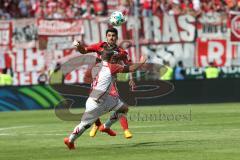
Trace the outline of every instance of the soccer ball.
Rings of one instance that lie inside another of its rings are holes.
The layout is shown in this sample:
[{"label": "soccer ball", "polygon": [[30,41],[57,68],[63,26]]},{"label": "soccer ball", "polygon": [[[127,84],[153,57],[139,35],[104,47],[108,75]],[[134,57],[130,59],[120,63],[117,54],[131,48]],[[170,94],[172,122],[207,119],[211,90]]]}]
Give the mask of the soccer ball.
[{"label": "soccer ball", "polygon": [[119,11],[115,11],[110,15],[109,19],[109,23],[114,26],[119,26],[123,24],[126,20],[126,19],[122,12]]}]

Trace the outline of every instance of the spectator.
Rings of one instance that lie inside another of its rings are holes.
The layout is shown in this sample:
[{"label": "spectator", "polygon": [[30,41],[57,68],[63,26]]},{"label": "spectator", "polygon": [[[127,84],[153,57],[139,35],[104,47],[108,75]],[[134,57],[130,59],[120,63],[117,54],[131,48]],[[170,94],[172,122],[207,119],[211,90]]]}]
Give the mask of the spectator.
[{"label": "spectator", "polygon": [[80,12],[80,14],[78,15],[78,13],[74,14],[76,15],[74,16],[82,16],[87,13],[87,7],[88,5],[87,0],[80,0],[80,1],[77,6],[75,2],[74,4],[75,8],[78,8],[78,12]]},{"label": "spectator", "polygon": [[181,14],[182,10],[181,9],[179,0],[173,0],[171,4],[171,8],[168,13],[171,15],[177,15]]},{"label": "spectator", "polygon": [[163,13],[162,12],[161,7],[162,3],[161,5],[161,0],[156,0],[156,1],[153,5],[153,14],[156,15]]},{"label": "spectator", "polygon": [[193,10],[193,4],[188,0],[184,0],[182,4],[181,2],[181,6],[182,14],[186,14],[192,12]]},{"label": "spectator", "polygon": [[200,9],[201,5],[200,0],[192,0],[193,7],[194,11],[198,11],[197,12],[201,10],[201,7]]},{"label": "spectator", "polygon": [[[0,3],[0,19],[6,19],[27,17],[54,18],[77,18],[84,17],[101,16],[105,16],[109,14],[107,4],[107,0],[1,0],[4,1]],[[195,16],[197,16],[202,13],[215,12],[229,12],[230,10],[239,11],[240,3],[236,0],[197,0],[140,0],[140,10],[142,10],[142,16],[152,16],[152,14],[162,14],[167,13],[171,15],[188,14]],[[133,14],[133,0],[118,0],[119,4],[117,10],[124,12],[124,14],[130,15]]]},{"label": "spectator", "polygon": [[92,0],[93,7],[95,15],[98,16],[106,16],[107,14],[107,1],[105,0]]},{"label": "spectator", "polygon": [[[13,80],[12,76],[13,78],[13,73],[12,68],[4,68],[2,71],[2,73],[0,73],[0,86],[11,85],[13,84]],[[11,73],[8,73],[8,69],[10,72]]]},{"label": "spectator", "polygon": [[47,74],[43,71],[45,70],[41,71],[41,73],[38,78],[38,84],[42,85],[46,84],[46,83],[48,80]]},{"label": "spectator", "polygon": [[210,62],[210,66],[205,69],[205,78],[210,79],[218,78],[220,73],[219,69],[215,66],[213,62]]},{"label": "spectator", "polygon": [[185,78],[185,70],[183,64],[183,62],[181,61],[179,61],[177,66],[176,67],[174,71],[174,74],[175,80],[184,80]]},{"label": "spectator", "polygon": [[21,17],[33,17],[33,15],[34,11],[32,7],[35,3],[33,1],[27,0],[23,0],[19,2],[18,7],[19,8]]},{"label": "spectator", "polygon": [[[173,78],[173,69],[170,65],[169,61],[164,61],[165,73],[164,72],[162,76],[160,75],[160,79],[163,80],[172,80]],[[162,71],[160,68],[160,70],[160,74]]]},{"label": "spectator", "polygon": [[0,19],[3,20],[8,20],[12,17],[11,16],[10,14],[5,12],[1,9],[0,10]]},{"label": "spectator", "polygon": [[153,6],[153,13],[155,14],[159,14],[168,13],[171,8],[171,6],[170,1],[166,0],[156,0],[156,1]]},{"label": "spectator", "polygon": [[63,71],[61,69],[61,64],[59,63],[57,63],[55,67],[55,68],[51,74],[50,72],[50,84],[62,84],[64,82],[64,78]]},{"label": "spectator", "polygon": [[12,0],[2,0],[4,1],[0,3],[0,10],[2,10],[1,19],[11,19],[13,16],[14,18],[17,17],[15,18],[19,17],[19,14],[17,6],[18,3]]},{"label": "spectator", "polygon": [[153,4],[153,0],[143,0],[142,3],[142,12],[143,16],[149,17],[152,16],[153,12],[152,14]]},{"label": "spectator", "polygon": [[225,0],[226,3],[229,10],[233,10],[237,11],[239,9],[238,6],[237,0]]},{"label": "spectator", "polygon": [[69,18],[79,18],[81,17],[80,6],[81,5],[79,5],[77,0],[71,0],[70,2],[69,0],[69,5],[67,5],[65,9],[66,17]]},{"label": "spectator", "polygon": [[125,15],[134,15],[134,10],[133,1],[131,0],[121,0],[120,3],[119,7],[116,9],[120,11]]},{"label": "spectator", "polygon": [[61,19],[66,18],[66,15],[64,9],[62,8],[61,7],[59,3],[58,4],[56,0],[54,1],[52,1],[48,3],[49,8],[48,9],[48,13],[47,18],[52,19]]},{"label": "spectator", "polygon": [[86,18],[84,17],[90,17],[88,18],[96,16],[95,15],[94,7],[92,2],[87,1],[86,5],[87,7],[86,11],[83,13],[82,12],[82,17]]},{"label": "spectator", "polygon": [[40,0],[38,1],[34,4],[32,8],[34,12],[34,16],[37,18],[44,18],[45,17],[46,7],[46,2],[45,4],[44,0]]}]

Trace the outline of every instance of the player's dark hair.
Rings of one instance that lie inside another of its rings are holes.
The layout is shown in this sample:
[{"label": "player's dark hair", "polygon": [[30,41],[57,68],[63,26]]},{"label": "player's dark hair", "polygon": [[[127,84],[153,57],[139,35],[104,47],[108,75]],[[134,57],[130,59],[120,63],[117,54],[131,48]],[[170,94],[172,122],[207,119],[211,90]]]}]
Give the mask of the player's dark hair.
[{"label": "player's dark hair", "polygon": [[112,32],[116,34],[116,36],[118,36],[118,32],[116,28],[108,28],[106,31],[106,36],[108,32]]}]

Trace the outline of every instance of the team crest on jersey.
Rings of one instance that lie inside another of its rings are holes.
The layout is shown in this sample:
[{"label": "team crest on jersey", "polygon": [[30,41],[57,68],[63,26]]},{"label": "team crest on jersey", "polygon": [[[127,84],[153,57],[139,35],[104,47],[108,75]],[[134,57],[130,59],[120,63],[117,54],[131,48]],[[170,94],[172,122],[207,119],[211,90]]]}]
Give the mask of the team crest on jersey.
[{"label": "team crest on jersey", "polygon": [[115,55],[119,54],[120,53],[114,50],[113,53]]}]

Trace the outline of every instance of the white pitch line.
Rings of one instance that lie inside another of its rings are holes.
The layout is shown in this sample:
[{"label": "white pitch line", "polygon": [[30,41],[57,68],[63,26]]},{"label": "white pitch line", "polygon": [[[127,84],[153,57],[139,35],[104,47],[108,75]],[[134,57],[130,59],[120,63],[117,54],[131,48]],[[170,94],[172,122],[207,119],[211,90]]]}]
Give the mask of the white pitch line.
[{"label": "white pitch line", "polygon": [[8,130],[13,129],[26,128],[33,127],[31,126],[12,126],[14,127],[10,127],[0,128],[0,131]]},{"label": "white pitch line", "polygon": [[41,134],[36,134],[30,133],[32,134],[25,134],[28,136],[37,136],[41,135],[48,136],[57,136],[62,135],[60,136],[64,135],[65,136],[69,134],[58,133],[52,134],[48,133],[44,134],[45,133]]},{"label": "white pitch line", "polygon": [[155,134],[168,133],[178,133],[176,132],[185,133],[195,133],[204,132],[202,131],[161,131],[157,132],[135,132],[133,133],[142,134]]},{"label": "white pitch line", "polygon": [[[40,136],[38,135],[45,136],[66,136],[69,134],[67,133],[56,133],[42,132],[36,133],[36,132],[34,133],[0,133],[0,136],[23,136],[21,135],[28,136]],[[135,134],[155,134],[170,133],[199,133],[204,132],[205,134],[205,131],[204,130],[200,131],[190,131],[186,130],[178,131],[174,130],[176,131],[165,131],[151,132],[153,131],[149,132],[132,132]],[[122,135],[122,133],[120,132],[118,132],[118,135]],[[229,129],[232,130],[240,130],[238,129]],[[64,130],[63,132],[65,132]]]},{"label": "white pitch line", "polygon": [[[30,133],[28,132],[19,132],[21,133],[16,132],[4,133],[0,133],[0,136],[17,136],[21,135],[28,136],[40,136],[38,135],[45,136],[65,136],[72,131],[62,130],[49,130],[47,131],[34,131]],[[156,132],[151,131],[147,132],[140,132],[142,131],[132,132],[135,134],[154,134],[171,133],[199,133],[209,131],[207,130],[198,130],[194,131],[188,130],[174,130],[170,131],[163,130]],[[145,125],[141,126],[133,126],[131,127],[132,129],[137,128],[153,128],[167,126],[165,125]],[[0,131],[10,130],[13,129],[25,128],[34,127],[32,126],[14,126],[12,127],[0,128]],[[223,129],[223,131],[240,131],[240,129],[238,128],[235,128],[231,129]],[[121,131],[118,131],[119,136],[120,135],[122,134]],[[117,128],[118,130],[121,128]]]},{"label": "white pitch line", "polygon": [[165,125],[148,125],[144,126],[131,126],[130,129],[133,128],[149,128],[162,127],[167,126]]},{"label": "white pitch line", "polygon": [[30,133],[24,134],[20,133],[22,134],[12,133],[0,133],[0,136],[24,136],[22,135],[27,136],[40,136],[38,135],[45,136],[66,136],[69,134],[58,134],[60,133],[52,134],[47,133],[45,134],[41,133],[39,134],[35,133],[37,134]]},{"label": "white pitch line", "polygon": [[2,133],[0,133],[0,136],[13,136],[14,134]]},{"label": "white pitch line", "polygon": [[[0,136],[23,136],[21,135],[28,136],[40,136],[38,135],[45,136],[66,136],[69,134],[65,133],[44,133],[40,132],[42,133],[37,134],[39,133],[19,133],[21,134],[13,133],[0,133]],[[199,131],[162,131],[158,132],[134,132],[134,134],[159,134],[163,133],[176,132],[201,132]],[[118,132],[118,135],[122,135],[121,131],[119,134]]]}]

